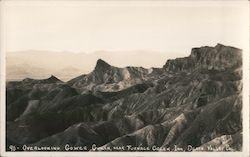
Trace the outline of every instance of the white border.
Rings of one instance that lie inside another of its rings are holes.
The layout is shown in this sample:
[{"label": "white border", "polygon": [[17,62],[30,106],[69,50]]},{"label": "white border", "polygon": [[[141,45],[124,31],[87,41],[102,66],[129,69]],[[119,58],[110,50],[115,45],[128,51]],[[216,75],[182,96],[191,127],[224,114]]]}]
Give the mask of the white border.
[{"label": "white border", "polygon": [[0,132],[1,130],[0,135],[0,156],[4,156],[5,142],[4,137],[5,139],[5,122],[6,124],[5,117],[5,107],[6,109],[5,100],[5,46],[6,48],[5,37],[6,37],[5,33],[4,16],[4,3],[2,2],[0,2],[0,40],[0,86],[1,90],[0,97]]},{"label": "white border", "polygon": [[[6,109],[5,100],[5,51],[6,45],[5,41],[6,35],[5,36],[4,13],[4,6],[13,3],[17,5],[23,5],[29,3],[34,3],[34,1],[28,1],[2,0],[0,3],[0,17],[1,23],[0,27],[1,31],[0,32],[1,37],[0,44],[0,60],[1,58],[0,81],[1,79],[0,86],[1,90],[0,97],[0,109],[1,113],[0,126],[1,131],[0,134],[0,145],[1,147],[0,156],[8,156],[13,157],[20,156],[18,157],[37,156],[85,156],[83,155],[92,156],[101,156],[110,157],[125,156],[123,157],[134,156],[138,157],[147,156],[174,156],[179,157],[183,156],[187,157],[191,156],[196,157],[204,156],[202,157],[212,157],[210,156],[219,157],[249,157],[249,49],[247,50],[243,51],[243,151],[241,152],[5,152],[5,129],[6,121],[5,113]],[[225,5],[236,5],[230,2],[236,2],[244,3],[249,6],[249,1],[242,1],[238,0],[232,1],[179,1],[168,1],[169,0],[162,1],[156,1],[144,0],[134,1],[118,0],[118,2],[112,1],[97,1],[84,1],[85,5],[91,4],[102,5],[118,5],[116,4],[123,5],[125,2],[127,5],[136,6],[134,5],[142,6],[140,5],[146,6],[165,5],[167,1],[170,6],[179,6],[182,4],[186,6],[189,5],[197,4],[201,6],[204,5],[208,5],[213,3],[217,3]],[[69,0],[54,0],[52,1],[47,1],[46,4],[59,4],[65,5]],[[40,5],[44,4],[44,0],[41,4],[42,1],[36,0],[34,4]],[[246,18],[248,27],[249,25],[249,16]],[[76,4],[80,2],[80,0],[75,0]],[[249,40],[249,34],[247,34],[248,42]],[[249,48],[249,43],[247,47]]]}]

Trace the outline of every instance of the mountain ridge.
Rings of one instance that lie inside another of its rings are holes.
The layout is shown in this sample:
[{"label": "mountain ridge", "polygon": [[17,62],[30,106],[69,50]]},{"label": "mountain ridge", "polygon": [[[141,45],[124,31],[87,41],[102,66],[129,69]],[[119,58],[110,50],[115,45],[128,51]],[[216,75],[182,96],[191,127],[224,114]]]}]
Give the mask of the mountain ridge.
[{"label": "mountain ridge", "polygon": [[28,79],[24,81],[8,83],[6,87],[7,113],[7,145],[13,144],[35,146],[50,146],[56,144],[64,151],[63,146],[68,143],[74,146],[87,146],[89,151],[94,142],[101,151],[106,147],[113,147],[130,145],[134,147],[151,148],[155,146],[165,148],[177,146],[188,152],[188,145],[195,147],[211,145],[218,146],[223,142],[221,151],[226,151],[225,145],[229,145],[232,151],[242,151],[242,145],[242,54],[242,50],[224,45],[218,44],[214,47],[201,47],[192,49],[191,54],[187,57],[168,60],[162,68],[154,68],[148,69],[141,67],[134,67],[130,66],[122,68],[113,66],[101,59],[97,60],[94,70],[90,73],[81,75],[67,82],[62,82],[52,75],[49,79],[39,80]]},{"label": "mountain ridge", "polygon": [[[234,47],[229,47],[221,44],[217,44],[215,47],[203,46],[205,47],[194,48],[191,50],[191,54],[187,57],[182,58],[178,58],[174,60],[168,60],[164,66],[162,67],[167,71],[171,71],[176,72],[185,70],[190,71],[188,70],[193,70],[197,67],[208,70],[225,70],[226,68],[230,68],[240,66],[242,63],[242,50]],[[214,58],[211,61],[210,58]]]}]

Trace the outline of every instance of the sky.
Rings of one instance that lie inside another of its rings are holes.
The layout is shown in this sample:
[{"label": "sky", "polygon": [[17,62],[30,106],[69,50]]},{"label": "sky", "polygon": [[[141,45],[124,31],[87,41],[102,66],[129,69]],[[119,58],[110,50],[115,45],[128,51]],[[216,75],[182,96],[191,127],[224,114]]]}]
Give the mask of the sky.
[{"label": "sky", "polygon": [[214,46],[218,43],[229,45],[244,49],[248,49],[248,3],[245,1],[221,2],[217,1],[205,1],[201,2],[193,1],[181,2],[165,1],[158,1],[154,2],[146,1],[105,1],[107,2],[99,1],[35,1],[5,1],[3,9],[4,35],[6,40],[5,45],[6,52],[32,50],[61,51],[67,51],[77,53],[83,52],[88,53],[92,53],[96,51],[117,51],[117,52],[137,50],[147,50],[165,53],[175,53],[181,55],[186,55],[190,53],[192,47],[198,47],[207,45]]}]

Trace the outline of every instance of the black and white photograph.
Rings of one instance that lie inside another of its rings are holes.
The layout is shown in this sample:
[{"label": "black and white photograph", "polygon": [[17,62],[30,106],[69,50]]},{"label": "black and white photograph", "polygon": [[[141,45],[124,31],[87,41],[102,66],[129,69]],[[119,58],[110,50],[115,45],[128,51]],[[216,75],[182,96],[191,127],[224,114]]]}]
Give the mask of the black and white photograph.
[{"label": "black and white photograph", "polygon": [[174,1],[126,0],[114,1],[102,0],[98,1],[78,0],[27,1],[3,0],[1,4],[1,113],[1,156],[51,156],[55,155],[70,156],[110,155],[115,156],[167,156],[172,153],[184,156],[191,156],[197,153],[201,156],[233,156],[249,157],[249,1],[240,0],[236,1]]}]

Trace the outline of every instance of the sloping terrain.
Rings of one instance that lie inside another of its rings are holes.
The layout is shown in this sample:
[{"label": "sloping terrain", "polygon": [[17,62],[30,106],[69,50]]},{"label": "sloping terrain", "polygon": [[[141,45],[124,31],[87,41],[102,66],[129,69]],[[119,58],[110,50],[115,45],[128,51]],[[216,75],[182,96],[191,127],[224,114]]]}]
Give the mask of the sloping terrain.
[{"label": "sloping terrain", "polygon": [[[101,151],[175,151],[177,146],[179,151],[241,151],[242,145],[242,50],[219,44],[214,47],[201,47],[192,49],[190,56],[167,61],[163,67],[147,69],[140,67],[130,67],[120,68],[112,66],[100,59],[96,62],[96,67],[91,73],[82,75],[67,82],[63,82],[53,76],[45,80],[24,79],[23,81],[9,82],[6,89],[7,101],[7,149],[9,144],[36,146],[59,146],[62,152],[67,144],[77,147],[86,147],[85,151],[90,151],[94,144],[96,149]],[[205,147],[201,150],[194,150],[189,147]],[[162,149],[154,149],[157,147]]]}]

